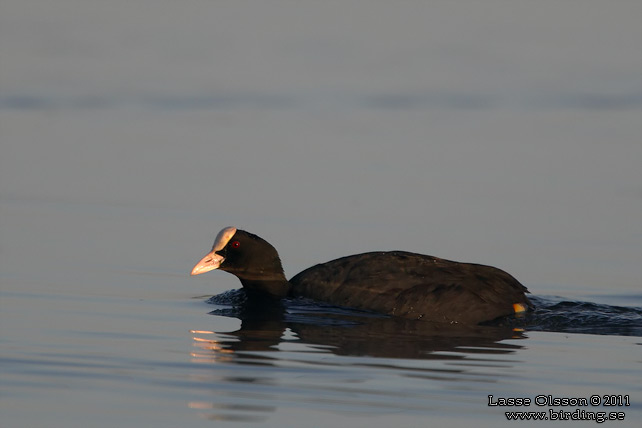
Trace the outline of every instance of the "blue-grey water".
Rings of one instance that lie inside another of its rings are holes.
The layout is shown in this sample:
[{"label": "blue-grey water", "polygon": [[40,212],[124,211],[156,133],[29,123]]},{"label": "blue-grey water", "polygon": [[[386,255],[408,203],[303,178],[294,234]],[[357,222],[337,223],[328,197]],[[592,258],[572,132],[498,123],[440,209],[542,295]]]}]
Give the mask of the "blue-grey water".
[{"label": "blue-grey water", "polygon": [[[135,427],[343,427],[514,426],[506,411],[544,412],[545,420],[518,423],[525,426],[583,426],[638,427],[642,414],[642,64],[642,3],[636,0],[396,2],[356,0],[303,3],[280,1],[158,1],[4,0],[0,6],[0,425],[4,428]],[[495,325],[449,329],[295,299],[276,305],[245,300],[235,277],[217,271],[191,279],[188,273],[221,228],[232,225],[255,232],[277,246],[289,277],[314,264],[357,252],[399,249],[497,266],[513,274],[531,290],[537,309],[526,317]],[[488,405],[508,397],[531,400],[528,406]],[[547,397],[581,399],[564,406]],[[607,416],[620,420],[578,420]]]}]

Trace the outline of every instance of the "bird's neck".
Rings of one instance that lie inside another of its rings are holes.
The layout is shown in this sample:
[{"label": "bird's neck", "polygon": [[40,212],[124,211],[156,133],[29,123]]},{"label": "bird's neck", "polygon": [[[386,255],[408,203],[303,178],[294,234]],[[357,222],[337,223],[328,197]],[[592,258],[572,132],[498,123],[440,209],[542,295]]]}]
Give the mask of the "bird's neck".
[{"label": "bird's neck", "polygon": [[251,293],[255,293],[266,294],[275,297],[281,298],[287,296],[290,290],[291,285],[282,274],[282,278],[266,279],[253,279],[239,278],[244,288]]},{"label": "bird's neck", "polygon": [[284,273],[281,262],[275,249],[274,253],[270,256],[251,264],[246,268],[225,269],[229,272],[235,275],[241,281],[243,288],[252,294],[265,295],[280,298],[287,296],[290,290],[291,285],[287,280]]}]

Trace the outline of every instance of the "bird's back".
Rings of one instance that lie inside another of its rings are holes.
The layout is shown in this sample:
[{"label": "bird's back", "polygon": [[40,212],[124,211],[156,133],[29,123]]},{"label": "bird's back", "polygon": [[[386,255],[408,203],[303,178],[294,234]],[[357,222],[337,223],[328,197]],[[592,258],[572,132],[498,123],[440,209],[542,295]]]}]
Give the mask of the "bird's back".
[{"label": "bird's back", "polygon": [[525,295],[529,291],[513,277],[504,271],[490,266],[450,261],[430,256],[400,251],[366,253],[341,258],[309,268],[290,279],[293,295],[306,297],[338,305],[371,310],[401,317],[436,321],[475,324],[516,313],[514,304],[520,304],[524,308],[531,305]]}]

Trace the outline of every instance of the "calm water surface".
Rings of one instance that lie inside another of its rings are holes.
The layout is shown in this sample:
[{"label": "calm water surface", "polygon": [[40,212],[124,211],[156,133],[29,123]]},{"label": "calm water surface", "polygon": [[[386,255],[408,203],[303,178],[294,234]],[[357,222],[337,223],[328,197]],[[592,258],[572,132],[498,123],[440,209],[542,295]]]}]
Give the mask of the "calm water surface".
[{"label": "calm water surface", "polygon": [[[488,396],[534,398],[540,396],[588,398],[594,395],[629,395],[632,405],[615,409],[626,413],[625,421],[608,422],[614,426],[635,426],[642,416],[640,380],[642,309],[639,294],[620,297],[635,306],[618,306],[604,303],[578,309],[566,298],[534,297],[539,309],[534,319],[524,320],[525,331],[502,325],[448,330],[427,323],[393,319],[294,299],[277,306],[245,301],[240,292],[227,292],[214,297],[196,295],[198,284],[188,280],[186,271],[159,265],[146,269],[133,258],[102,266],[101,245],[90,230],[112,230],[104,239],[127,242],[127,235],[155,220],[171,228],[189,216],[155,214],[148,211],[35,202],[5,201],[4,212],[13,225],[4,236],[27,239],[21,244],[46,255],[41,261],[28,250],[3,273],[1,379],[3,427],[209,426],[389,426],[400,423],[412,427],[471,423],[477,426],[510,426],[503,412],[516,409],[488,406]],[[55,252],[72,230],[52,231],[48,238],[36,232],[52,221],[75,228],[86,222],[88,237],[76,232],[64,245],[77,262]],[[228,286],[226,273],[212,274],[208,290]],[[574,410],[579,407],[531,406],[526,411]],[[592,406],[580,408],[592,412],[615,410]],[[118,230],[125,218],[131,230]],[[570,307],[558,307],[560,299]]]},{"label": "calm water surface", "polygon": [[[638,427],[642,416],[642,169],[641,2],[633,1],[504,2],[500,1],[414,2],[344,1],[294,5],[290,2],[217,2],[190,0],[181,3],[8,0],[0,8],[0,424],[3,428],[136,427],[339,427],[515,426],[504,412],[521,409],[489,405],[489,398],[525,398],[534,403],[520,410],[543,411],[549,420],[518,423],[525,426],[581,426]],[[538,309],[530,316],[505,325],[455,329],[387,318],[301,300],[288,300],[277,306],[245,301],[235,278],[220,271],[190,279],[188,273],[222,227],[231,225],[255,232],[277,246],[289,277],[316,263],[359,252],[398,249],[497,266],[513,274],[532,291]],[[623,420],[603,422],[549,419],[579,412],[624,412]],[[599,399],[600,406],[533,404],[551,398]],[[628,397],[628,405],[604,406],[605,396]]]}]

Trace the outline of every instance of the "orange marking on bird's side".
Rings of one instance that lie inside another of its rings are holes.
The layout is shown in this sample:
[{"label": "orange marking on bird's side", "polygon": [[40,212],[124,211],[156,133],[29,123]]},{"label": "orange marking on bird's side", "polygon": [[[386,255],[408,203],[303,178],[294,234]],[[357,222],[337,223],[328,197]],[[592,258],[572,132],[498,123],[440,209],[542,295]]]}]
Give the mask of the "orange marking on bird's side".
[{"label": "orange marking on bird's side", "polygon": [[515,313],[521,313],[526,311],[526,306],[520,303],[514,303],[513,306]]}]

